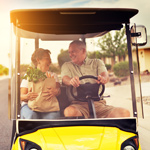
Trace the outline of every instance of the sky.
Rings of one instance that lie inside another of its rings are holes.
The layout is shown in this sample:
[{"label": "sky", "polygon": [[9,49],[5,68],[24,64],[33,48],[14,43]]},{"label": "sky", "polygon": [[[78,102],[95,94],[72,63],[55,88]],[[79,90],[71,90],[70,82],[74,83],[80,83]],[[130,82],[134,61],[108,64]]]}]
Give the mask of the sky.
[{"label": "sky", "polygon": [[78,7],[85,7],[90,8],[94,7],[101,8],[134,8],[139,10],[139,12],[132,20],[131,18],[131,23],[135,23],[139,25],[144,25],[147,29],[147,34],[150,35],[150,1],[148,0],[0,0],[0,64],[5,65],[3,66],[9,67],[9,58],[8,56],[10,48],[11,48],[10,43],[10,20],[9,15],[11,10],[16,9],[26,9],[45,8],[66,8],[71,7],[69,8]]}]

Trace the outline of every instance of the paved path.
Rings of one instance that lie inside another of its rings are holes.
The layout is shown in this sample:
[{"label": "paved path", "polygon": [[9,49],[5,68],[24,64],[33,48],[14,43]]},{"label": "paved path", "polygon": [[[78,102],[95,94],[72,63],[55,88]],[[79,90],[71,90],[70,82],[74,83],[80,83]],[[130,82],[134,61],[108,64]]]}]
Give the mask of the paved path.
[{"label": "paved path", "polygon": [[[132,113],[132,109],[131,96],[130,98],[131,93],[130,88],[131,90],[130,85],[125,85],[121,86],[121,87],[117,85],[118,86],[107,88],[106,89],[105,94],[108,95],[110,95],[110,98],[106,98],[108,104],[112,105],[112,104],[119,107],[123,107],[122,106],[127,109]],[[140,141],[141,146],[142,150],[150,150],[150,105],[146,104],[143,105],[144,111],[144,120],[143,118],[139,118],[138,121],[138,130]],[[142,96],[150,96],[150,82],[145,82],[143,83],[142,84]],[[138,91],[138,87],[136,87],[136,91]],[[123,96],[123,100],[122,98]]]},{"label": "paved path", "polygon": [[11,122],[8,118],[8,80],[7,78],[3,78],[3,79],[4,80],[0,79],[0,150],[8,150],[10,149],[11,131]]}]

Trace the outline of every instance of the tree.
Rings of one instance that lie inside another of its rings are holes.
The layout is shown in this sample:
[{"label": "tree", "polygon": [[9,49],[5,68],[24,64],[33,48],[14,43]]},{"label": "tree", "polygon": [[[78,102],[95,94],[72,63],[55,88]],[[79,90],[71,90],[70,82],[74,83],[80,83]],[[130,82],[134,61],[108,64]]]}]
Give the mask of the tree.
[{"label": "tree", "polygon": [[97,46],[100,47],[103,54],[104,55],[108,57],[112,58],[112,65],[116,64],[115,63],[115,57],[118,56],[120,61],[122,57],[125,61],[125,57],[127,53],[127,47],[125,35],[125,29],[124,27],[121,31],[117,31],[114,33],[114,37],[110,32],[108,33],[98,40]]},{"label": "tree", "polygon": [[9,69],[6,67],[0,64],[0,76],[4,75],[8,75],[9,73]]},{"label": "tree", "polygon": [[87,54],[89,59],[90,57],[91,59],[96,58],[101,58],[102,56],[102,54],[98,51],[91,52],[89,50]]},{"label": "tree", "polygon": [[70,59],[69,55],[68,50],[64,50],[62,49],[60,53],[60,55],[59,53],[57,60],[58,58],[58,63],[61,69],[61,65],[62,66],[64,62],[70,61]]},{"label": "tree", "polygon": [[121,31],[120,33],[120,31],[116,31],[116,33],[114,37],[114,41],[116,44],[117,45],[116,50],[117,56],[119,56],[119,60],[121,60],[122,57],[125,62],[125,58],[126,56],[128,51],[127,48],[127,44],[125,34],[125,29],[124,27]]}]

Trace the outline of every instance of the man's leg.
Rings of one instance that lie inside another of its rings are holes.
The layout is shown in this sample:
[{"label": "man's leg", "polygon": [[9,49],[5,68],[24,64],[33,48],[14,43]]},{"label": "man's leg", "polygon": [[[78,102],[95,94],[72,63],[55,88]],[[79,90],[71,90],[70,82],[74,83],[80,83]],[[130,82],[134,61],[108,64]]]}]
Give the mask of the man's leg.
[{"label": "man's leg", "polygon": [[115,108],[108,114],[107,118],[112,118],[125,117],[130,117],[130,113],[127,109],[121,108],[117,107],[119,108]]},{"label": "man's leg", "polygon": [[69,117],[82,116],[82,114],[76,107],[72,106],[68,106],[64,111],[64,115],[65,117]]},{"label": "man's leg", "polygon": [[115,118],[119,117],[117,118],[122,117],[130,117],[130,112],[126,109],[118,107],[114,107],[109,105],[106,105],[106,101],[104,100],[102,100],[98,102],[93,103],[95,104],[96,113],[98,118]]}]

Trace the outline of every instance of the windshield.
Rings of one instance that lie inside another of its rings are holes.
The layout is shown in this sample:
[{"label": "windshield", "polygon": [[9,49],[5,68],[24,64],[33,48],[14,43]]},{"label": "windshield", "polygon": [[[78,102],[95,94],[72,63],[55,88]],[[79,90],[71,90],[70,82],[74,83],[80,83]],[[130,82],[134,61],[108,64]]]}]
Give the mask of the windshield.
[{"label": "windshield", "polygon": [[[71,35],[42,34],[34,33],[21,30],[15,27],[13,29],[12,38],[16,44],[12,44],[12,54],[15,55],[12,59],[12,72],[14,79],[12,77],[12,82],[16,81],[15,84],[18,84],[18,88],[15,88],[13,92],[16,94],[11,94],[12,105],[12,109],[13,113],[12,118],[16,118],[16,114],[18,119],[21,117],[21,112],[22,108],[28,105],[32,111],[38,112],[38,116],[41,113],[47,113],[50,109],[50,112],[60,111],[60,116],[56,119],[65,119],[64,112],[65,107],[70,106],[70,98],[66,97],[66,87],[62,80],[62,67],[65,62],[74,61],[72,60],[76,58],[71,57],[70,51],[68,51],[70,43],[74,40],[81,40],[86,42],[86,55],[90,60],[97,59],[102,61],[102,64],[105,64],[109,77],[109,81],[105,85],[105,90],[103,94],[100,99],[108,105],[114,108],[122,108],[129,111],[131,117],[133,117],[132,102],[131,89],[129,71],[129,66],[127,48],[126,43],[125,30],[124,28],[119,31],[115,31],[108,33],[101,37],[97,37],[98,33],[95,33],[91,35],[86,35],[86,36],[77,34]],[[41,80],[33,79],[37,81],[34,84],[32,79],[37,78],[38,74],[40,77],[45,76],[48,78],[54,78],[56,83],[53,83],[53,80],[49,81],[49,83],[46,87],[46,89],[43,89],[45,96],[50,103],[51,98],[47,96],[50,93],[46,93],[51,88],[51,83],[57,87],[57,83],[59,83],[60,89],[60,93],[54,94],[55,90],[51,95],[55,97],[55,98],[49,107],[53,106],[55,109],[43,107],[45,108],[43,109],[37,107],[42,107],[40,102],[38,106],[32,103],[39,94],[38,92],[34,91],[37,87],[42,88],[47,83],[42,83],[46,79],[42,79],[41,85],[37,85]],[[35,53],[39,48],[43,50],[49,50],[50,57],[46,54],[41,53],[41,57],[36,58],[36,65],[32,58]],[[137,69],[137,62],[133,62],[136,71]],[[41,70],[43,66],[50,68],[46,70]],[[35,72],[34,69],[39,69],[42,72]],[[32,92],[35,94],[29,98],[29,94]],[[84,93],[80,92],[79,96],[83,97]],[[86,74],[87,75],[96,75],[92,73]],[[98,69],[95,65],[93,69]],[[33,84],[29,86],[29,82]],[[81,74],[80,77],[85,75]],[[98,90],[101,92],[102,89]],[[50,85],[49,89],[47,87]],[[137,71],[134,72],[137,74]],[[44,72],[44,75],[41,73]],[[34,73],[37,75],[34,76]],[[16,34],[14,34],[14,30]]]}]

